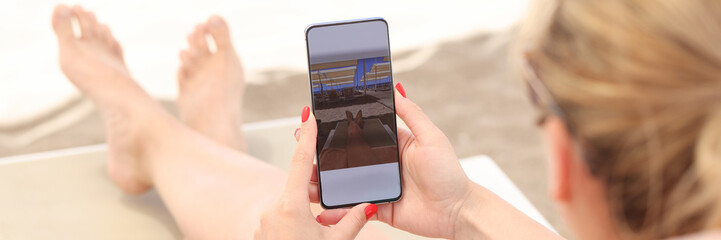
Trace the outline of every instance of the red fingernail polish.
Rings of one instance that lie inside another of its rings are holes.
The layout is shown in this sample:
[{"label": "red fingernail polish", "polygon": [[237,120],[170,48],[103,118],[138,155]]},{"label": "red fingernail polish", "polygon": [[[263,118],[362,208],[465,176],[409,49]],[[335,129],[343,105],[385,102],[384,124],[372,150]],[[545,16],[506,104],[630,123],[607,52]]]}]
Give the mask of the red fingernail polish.
[{"label": "red fingernail polish", "polygon": [[298,132],[300,129],[301,128],[297,128],[294,133],[294,136],[296,136]]},{"label": "red fingernail polish", "polygon": [[406,95],[405,91],[401,83],[397,83],[396,86],[396,88],[401,95],[405,98],[407,98]]},{"label": "red fingernail polish", "polygon": [[303,108],[302,115],[302,121],[303,123],[307,121],[309,117],[310,110],[308,106],[306,106]]},{"label": "red fingernail polish", "polygon": [[366,218],[369,219],[374,215],[376,214],[377,210],[377,205],[373,204],[369,204],[371,205],[366,206],[364,210],[365,210]]},{"label": "red fingernail polish", "polygon": [[316,218],[316,221],[319,223],[321,223],[320,216],[319,214]]}]

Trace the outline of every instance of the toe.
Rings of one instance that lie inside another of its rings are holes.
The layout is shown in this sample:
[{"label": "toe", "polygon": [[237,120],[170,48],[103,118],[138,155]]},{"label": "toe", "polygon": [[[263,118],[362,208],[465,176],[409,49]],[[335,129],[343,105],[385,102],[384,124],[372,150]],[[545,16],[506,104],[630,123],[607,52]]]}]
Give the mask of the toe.
[{"label": "toe", "polygon": [[113,52],[121,57],[121,60],[123,57],[122,48],[120,44],[113,34],[112,31],[106,24],[98,23],[98,29],[97,33],[101,36],[107,46],[109,46]]},{"label": "toe", "polygon": [[179,55],[180,57],[181,63],[185,69],[186,68],[189,66],[192,66],[194,62],[194,58],[192,53],[188,50],[182,50]]},{"label": "toe", "polygon": [[117,40],[113,38],[112,47],[113,50],[120,58],[124,63],[124,55],[122,49],[122,47]]},{"label": "toe", "polygon": [[75,39],[72,24],[72,14],[71,10],[66,6],[62,4],[56,6],[53,12],[52,21],[52,25],[57,37],[59,41],[66,41]]},{"label": "toe", "polygon": [[205,24],[200,24],[195,27],[195,28],[194,32],[190,35],[188,37],[188,42],[190,47],[195,51],[202,55],[206,55],[210,53],[210,48],[209,50],[206,38],[206,28]]},{"label": "toe", "polygon": [[81,31],[81,39],[89,39],[95,37],[95,19],[94,14],[87,12],[79,6],[75,5],[72,9],[73,13],[77,16]]},{"label": "toe", "polygon": [[97,33],[100,38],[101,38],[105,45],[105,46],[109,47],[112,52],[117,55],[122,59],[124,58],[122,51],[122,48],[117,40],[113,35],[112,31],[110,29],[107,25],[103,24],[98,24]]},{"label": "toe", "polygon": [[108,26],[104,24],[99,24],[96,32],[99,37],[109,46],[112,46],[114,39],[110,30]]},{"label": "toe", "polygon": [[230,37],[229,30],[227,24],[224,19],[214,14],[208,21],[208,25],[207,27],[209,32],[213,38],[217,49],[217,51],[224,51],[232,48],[232,43]]},{"label": "toe", "polygon": [[176,73],[179,85],[180,88],[182,89],[184,85],[185,79],[189,78],[188,77],[188,73],[185,66],[181,66]]}]

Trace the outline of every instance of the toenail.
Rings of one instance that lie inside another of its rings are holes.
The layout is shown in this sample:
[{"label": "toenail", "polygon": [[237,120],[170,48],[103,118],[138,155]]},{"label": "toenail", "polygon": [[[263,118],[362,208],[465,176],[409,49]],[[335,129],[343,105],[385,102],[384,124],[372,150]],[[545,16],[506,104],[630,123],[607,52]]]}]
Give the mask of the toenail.
[{"label": "toenail", "polygon": [[59,12],[61,17],[67,17],[71,16],[71,10],[69,8],[65,7],[64,7],[62,8],[61,8]]},{"label": "toenail", "polygon": [[222,26],[222,20],[218,17],[214,17],[212,18],[211,18],[210,22],[212,26],[219,27],[217,26]]}]

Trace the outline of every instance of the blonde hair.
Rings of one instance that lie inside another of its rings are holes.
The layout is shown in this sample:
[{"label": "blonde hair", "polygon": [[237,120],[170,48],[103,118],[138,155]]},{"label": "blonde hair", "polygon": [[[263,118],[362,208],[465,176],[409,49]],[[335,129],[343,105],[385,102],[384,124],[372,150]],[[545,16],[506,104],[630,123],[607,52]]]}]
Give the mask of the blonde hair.
[{"label": "blonde hair", "polygon": [[609,205],[619,230],[635,239],[657,239],[721,227],[721,0],[557,0],[552,2],[541,2],[522,28],[520,51],[529,51],[540,76],[572,124],[576,137],[587,143],[587,163],[597,177],[605,182]]}]

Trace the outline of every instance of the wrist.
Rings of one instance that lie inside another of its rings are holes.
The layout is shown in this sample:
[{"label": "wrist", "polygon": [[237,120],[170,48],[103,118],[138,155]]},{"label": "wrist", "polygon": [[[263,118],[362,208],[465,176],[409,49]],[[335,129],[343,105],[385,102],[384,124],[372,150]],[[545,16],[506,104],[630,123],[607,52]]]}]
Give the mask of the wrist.
[{"label": "wrist", "polygon": [[453,227],[453,231],[451,239],[463,239],[476,238],[472,236],[478,236],[482,232],[480,228],[482,226],[478,222],[478,213],[482,210],[478,209],[483,205],[485,189],[479,185],[469,181],[469,190],[464,198],[462,198],[458,205],[454,210],[453,216],[454,222]]},{"label": "wrist", "polygon": [[472,183],[469,192],[459,206],[455,218],[454,231],[452,235],[452,239],[562,239],[558,235],[529,217],[487,189],[477,184]]}]

